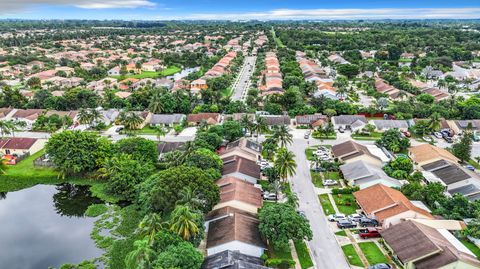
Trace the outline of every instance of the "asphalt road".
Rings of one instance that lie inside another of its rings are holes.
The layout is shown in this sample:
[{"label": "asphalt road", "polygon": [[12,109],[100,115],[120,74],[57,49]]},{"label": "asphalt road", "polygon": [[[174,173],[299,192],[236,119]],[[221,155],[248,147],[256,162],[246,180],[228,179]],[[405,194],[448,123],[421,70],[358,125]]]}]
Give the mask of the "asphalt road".
[{"label": "asphalt road", "polygon": [[231,97],[231,100],[235,101],[239,100],[243,100],[245,96],[250,85],[250,80],[251,76],[253,73],[255,68],[256,56],[247,56],[246,58],[245,56],[244,64],[241,69],[237,79],[235,83],[234,84],[234,91]]},{"label": "asphalt road", "polygon": [[319,202],[318,198],[315,192],[311,179],[308,162],[306,158],[305,151],[306,148],[313,145],[313,141],[308,144],[306,139],[300,138],[294,136],[293,143],[289,146],[289,150],[293,151],[297,165],[296,174],[291,180],[292,184],[292,190],[298,195],[299,201],[299,210],[303,210],[309,220],[313,235],[313,239],[308,242],[313,258],[315,264],[315,268],[322,269],[348,269],[350,268],[340,247],[335,238],[334,234],[330,231],[328,222]]}]

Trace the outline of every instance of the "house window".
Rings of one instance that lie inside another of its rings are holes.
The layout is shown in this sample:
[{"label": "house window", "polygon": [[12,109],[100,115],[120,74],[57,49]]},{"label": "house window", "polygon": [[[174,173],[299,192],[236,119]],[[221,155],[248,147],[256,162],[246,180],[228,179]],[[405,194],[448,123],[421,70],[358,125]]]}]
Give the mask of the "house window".
[{"label": "house window", "polygon": [[5,151],[8,156],[10,154],[10,150],[9,149],[5,149],[7,150]]}]

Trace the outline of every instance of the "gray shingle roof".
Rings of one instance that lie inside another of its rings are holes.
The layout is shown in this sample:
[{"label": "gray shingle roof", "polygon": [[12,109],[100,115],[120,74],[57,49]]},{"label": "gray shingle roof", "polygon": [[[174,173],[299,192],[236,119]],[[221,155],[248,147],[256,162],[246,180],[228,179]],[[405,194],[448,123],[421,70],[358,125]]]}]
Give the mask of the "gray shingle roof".
[{"label": "gray shingle roof", "polygon": [[174,124],[181,123],[181,122],[185,116],[184,114],[154,114],[151,119],[150,124]]}]

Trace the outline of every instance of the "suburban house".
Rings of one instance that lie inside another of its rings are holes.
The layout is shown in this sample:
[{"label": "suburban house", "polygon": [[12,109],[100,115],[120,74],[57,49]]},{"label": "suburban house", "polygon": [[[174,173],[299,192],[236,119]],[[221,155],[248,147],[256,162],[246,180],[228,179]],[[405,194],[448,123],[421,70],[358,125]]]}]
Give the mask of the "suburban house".
[{"label": "suburban house", "polygon": [[251,140],[244,138],[240,138],[240,139],[230,143],[228,143],[224,150],[220,151],[219,154],[221,158],[225,158],[233,156],[240,156],[255,162],[261,159],[261,154],[262,148],[261,143],[255,142]]},{"label": "suburban house", "polygon": [[208,88],[207,81],[204,79],[200,78],[196,80],[195,80],[190,83],[190,89],[195,91],[206,90]]},{"label": "suburban house", "polygon": [[371,122],[375,127],[378,132],[382,132],[385,131],[392,129],[397,129],[401,131],[408,131],[409,126],[407,121],[405,120],[372,120]]},{"label": "suburban house", "polygon": [[258,228],[259,222],[255,214],[236,209],[229,207],[225,207],[221,209],[214,210],[208,214],[206,220],[207,231],[206,242],[207,256],[209,256],[217,254],[227,250],[234,251],[247,255],[255,257],[261,257],[266,249],[266,245],[261,236]]},{"label": "suburban house", "polygon": [[22,138],[14,137],[12,138],[0,139],[0,153],[3,155],[16,155],[21,156],[26,154],[30,154],[30,155],[34,154],[42,149],[46,143],[46,139],[26,138]]},{"label": "suburban house", "polygon": [[229,250],[225,250],[225,251],[206,257],[202,265],[201,269],[242,269],[240,268],[249,269],[268,269],[269,267],[263,266],[264,262],[263,260],[257,257],[246,255],[236,251]]},{"label": "suburban house", "polygon": [[141,129],[145,127],[151,120],[151,118],[153,114],[151,112],[145,111],[134,111],[133,113],[137,114],[142,120],[143,118],[143,122],[136,126],[137,129]]},{"label": "suburban house", "polygon": [[143,63],[141,67],[142,71],[153,72],[159,71],[161,69],[166,68],[164,67],[166,66],[162,65],[162,61],[157,59],[156,59]]},{"label": "suburban house", "polygon": [[383,80],[381,79],[376,79],[375,83],[375,87],[377,92],[385,94],[391,99],[401,99],[405,96],[411,96],[412,94],[402,90],[400,90],[390,85]]},{"label": "suburban house", "polygon": [[362,160],[372,165],[379,167],[381,167],[383,163],[388,161],[388,158],[376,146],[372,146],[371,148],[375,147],[377,149],[373,155],[372,151],[369,147],[355,142],[352,140],[351,140],[332,146],[332,152],[334,157],[345,163],[350,163],[354,162],[358,160]]},{"label": "suburban house", "polygon": [[157,144],[157,150],[159,155],[159,159],[161,159],[165,153],[171,152],[177,150],[182,150],[185,143],[186,142],[166,142],[162,141]]},{"label": "suburban house", "polygon": [[378,184],[382,184],[389,187],[396,187],[398,188],[402,186],[401,182],[396,179],[389,177],[381,168],[371,164],[363,160],[358,160],[340,166],[340,170],[350,186],[357,186],[362,189]]},{"label": "suburban house", "polygon": [[261,189],[254,186],[255,185],[244,180],[233,177],[223,177],[216,182],[220,189],[220,202],[212,209],[214,210],[226,207],[231,207],[252,213],[256,214],[258,210],[262,207],[263,203],[262,193]]},{"label": "suburban house", "polygon": [[361,190],[353,193],[353,194],[362,210],[368,217],[376,219],[381,224],[383,228],[387,228],[393,225],[395,225],[409,218],[433,219],[433,216],[426,210],[416,206],[405,196],[399,191],[386,186],[382,184],[377,184]]},{"label": "suburban house", "polygon": [[452,163],[458,163],[459,160],[453,154],[446,150],[432,145],[427,143],[428,144],[422,144],[417,146],[413,146],[408,149],[408,156],[412,159],[414,163],[420,166],[440,160],[446,160]]},{"label": "suburban house", "polygon": [[197,125],[204,121],[209,125],[214,125],[219,123],[221,118],[220,114],[218,113],[199,113],[197,114],[189,114],[187,117],[187,122],[191,125]]},{"label": "suburban house", "polygon": [[175,125],[181,124],[186,118],[186,115],[182,114],[153,114],[150,120],[149,125],[153,127],[154,126],[172,127]]},{"label": "suburban house", "polygon": [[26,126],[25,128],[26,130],[30,130],[33,126],[33,124],[37,119],[45,110],[41,109],[17,109],[13,114],[9,115],[11,120],[17,121],[21,121],[25,122]]},{"label": "suburban house", "polygon": [[254,161],[236,155],[231,157],[222,158],[223,163],[224,163],[223,167],[222,176],[225,177],[235,177],[244,180],[253,184],[256,184],[258,179],[260,179],[261,175],[261,171],[259,165]]},{"label": "suburban house", "polygon": [[290,121],[291,121],[290,117],[287,115],[261,115],[259,116],[265,119],[265,122],[268,127],[286,125],[290,125]]},{"label": "suburban house", "polygon": [[319,113],[315,113],[317,114],[309,115],[299,115],[295,117],[295,124],[298,126],[305,126],[314,128],[317,127],[322,126],[328,122],[328,117]]},{"label": "suburban house", "polygon": [[331,120],[334,127],[336,129],[342,128],[347,129],[354,131],[362,129],[367,123],[368,125],[368,121],[364,115],[341,115],[339,116],[333,116]]},{"label": "suburban house", "polygon": [[115,66],[117,67],[114,67],[111,69],[107,71],[108,76],[120,76],[120,72],[121,68],[119,66]]},{"label": "suburban house", "polygon": [[392,251],[395,258],[407,269],[439,269],[456,268],[469,269],[480,268],[480,262],[471,251],[467,248],[446,229],[436,229],[414,221],[406,221],[380,232],[388,248]]},{"label": "suburban house", "polygon": [[106,110],[102,110],[100,111],[101,115],[101,119],[100,121],[104,123],[108,126],[114,123],[120,113],[119,110],[115,109],[110,109]]}]

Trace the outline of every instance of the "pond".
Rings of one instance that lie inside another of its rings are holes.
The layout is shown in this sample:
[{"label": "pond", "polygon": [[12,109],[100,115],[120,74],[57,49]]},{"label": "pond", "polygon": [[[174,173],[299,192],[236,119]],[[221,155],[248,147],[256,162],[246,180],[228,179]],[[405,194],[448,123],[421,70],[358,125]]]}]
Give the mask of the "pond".
[{"label": "pond", "polygon": [[59,186],[45,185],[38,185],[31,188],[15,192],[5,193],[0,193],[0,267],[12,269],[46,269],[50,267],[59,268],[62,264],[69,263],[75,264],[87,259],[91,259],[101,256],[103,252],[96,247],[90,236],[95,219],[84,217],[84,213],[88,206],[95,203],[102,203],[97,199],[92,197],[87,186],[77,186],[70,184],[57,185]]}]

